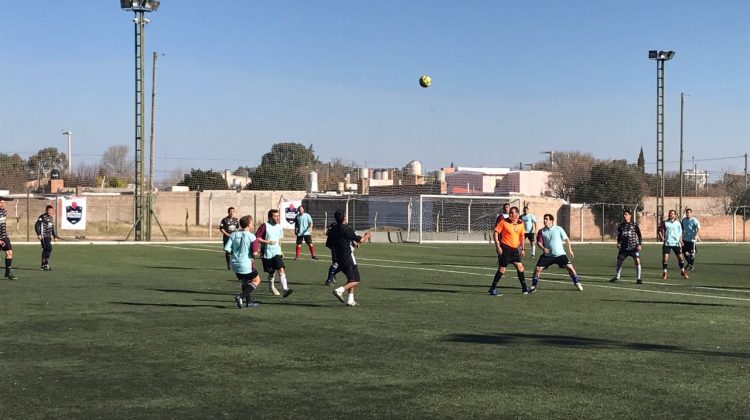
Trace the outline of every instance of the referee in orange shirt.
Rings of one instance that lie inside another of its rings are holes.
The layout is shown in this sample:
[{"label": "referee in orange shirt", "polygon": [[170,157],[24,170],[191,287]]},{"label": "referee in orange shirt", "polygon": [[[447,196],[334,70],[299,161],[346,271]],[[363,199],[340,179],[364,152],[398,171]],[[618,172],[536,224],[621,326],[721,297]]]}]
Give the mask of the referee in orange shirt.
[{"label": "referee in orange shirt", "polygon": [[505,272],[508,265],[513,264],[516,269],[519,281],[521,285],[523,294],[529,294],[529,290],[525,281],[524,267],[521,261],[525,254],[524,247],[525,229],[524,224],[519,218],[519,208],[514,206],[510,210],[508,218],[498,221],[495,227],[493,236],[498,256],[498,270],[495,274],[491,288],[489,290],[488,294],[492,296],[498,296],[503,294],[497,287],[498,283]]}]

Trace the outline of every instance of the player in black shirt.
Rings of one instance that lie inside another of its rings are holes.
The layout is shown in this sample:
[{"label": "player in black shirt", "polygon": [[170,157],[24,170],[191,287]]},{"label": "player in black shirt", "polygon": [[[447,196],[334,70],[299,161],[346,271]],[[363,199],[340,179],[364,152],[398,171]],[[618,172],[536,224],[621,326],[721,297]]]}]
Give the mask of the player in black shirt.
[{"label": "player in black shirt", "polygon": [[[228,216],[221,220],[219,228],[222,233],[223,237],[223,246],[225,247],[232,233],[238,230],[239,226],[239,221],[235,216],[235,207],[228,207]],[[227,267],[231,271],[230,260],[231,253],[225,251],[225,256]]]},{"label": "player in black shirt", "polygon": [[35,229],[37,236],[41,243],[42,248],[41,269],[45,271],[51,271],[49,261],[52,250],[52,241],[58,238],[56,231],[53,217],[54,213],[54,207],[51,205],[47,205],[45,213],[40,215],[35,225]]},{"label": "player in black shirt", "polygon": [[[351,227],[346,222],[346,218],[343,212],[339,210],[335,212],[334,217],[337,223],[329,229],[327,244],[330,243],[330,247],[336,258],[340,269],[347,277],[347,283],[343,286],[339,287],[333,291],[334,296],[340,301],[348,306],[353,306],[357,305],[354,299],[354,293],[360,281],[360,275],[352,251],[352,243],[356,243],[360,244],[371,237],[370,231],[363,236],[357,235]],[[345,301],[343,294],[348,290],[348,301]]]},{"label": "player in black shirt", "polygon": [[642,234],[637,224],[632,221],[632,213],[628,210],[624,210],[623,215],[624,221],[618,225],[617,245],[618,249],[618,254],[616,268],[616,275],[609,281],[614,282],[619,281],[624,260],[629,257],[632,257],[635,263],[636,275],[636,283],[641,285],[641,272],[640,253],[642,242]]},{"label": "player in black shirt", "polygon": [[13,254],[11,241],[8,236],[6,223],[7,219],[7,211],[5,208],[5,203],[3,198],[0,198],[0,247],[5,253],[5,277],[12,280],[18,279],[16,278],[12,270],[12,262]]}]

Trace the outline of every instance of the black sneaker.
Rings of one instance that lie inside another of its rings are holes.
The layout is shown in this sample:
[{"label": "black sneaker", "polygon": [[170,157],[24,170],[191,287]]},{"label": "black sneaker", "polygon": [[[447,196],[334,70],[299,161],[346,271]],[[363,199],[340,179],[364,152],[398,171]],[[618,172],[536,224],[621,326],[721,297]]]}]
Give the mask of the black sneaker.
[{"label": "black sneaker", "polygon": [[6,271],[5,277],[10,280],[17,280],[18,278],[14,275],[13,271],[8,271],[7,273]]},{"label": "black sneaker", "polygon": [[638,285],[642,284],[642,280],[640,279],[639,278],[636,282],[637,285],[638,283]]},{"label": "black sneaker", "polygon": [[335,280],[331,279],[327,279],[325,282],[325,286],[333,286],[335,284]]},{"label": "black sneaker", "polygon": [[532,294],[536,292],[537,288],[536,286],[531,286],[528,290],[528,294]]},{"label": "black sneaker", "polygon": [[314,260],[319,260],[319,257],[317,256],[312,256],[311,258]]},{"label": "black sneaker", "polygon": [[283,291],[283,298],[286,298],[293,293],[293,289],[288,289]]},{"label": "black sneaker", "polygon": [[619,281],[619,278],[615,276],[615,278],[614,276],[611,280],[610,278],[610,282],[615,283]]},{"label": "black sneaker", "polygon": [[501,296],[502,294],[503,293],[495,288],[493,288],[488,291],[488,295],[493,296]]},{"label": "black sneaker", "polygon": [[44,265],[46,266],[42,266],[41,269],[43,271],[52,271],[51,267],[48,265]]},{"label": "black sneaker", "polygon": [[245,305],[246,308],[254,308],[259,306],[259,302],[254,301],[250,300],[248,300]]},{"label": "black sneaker", "polygon": [[243,306],[243,300],[241,296],[240,295],[236,295],[235,298],[234,297],[238,309],[241,309]]}]

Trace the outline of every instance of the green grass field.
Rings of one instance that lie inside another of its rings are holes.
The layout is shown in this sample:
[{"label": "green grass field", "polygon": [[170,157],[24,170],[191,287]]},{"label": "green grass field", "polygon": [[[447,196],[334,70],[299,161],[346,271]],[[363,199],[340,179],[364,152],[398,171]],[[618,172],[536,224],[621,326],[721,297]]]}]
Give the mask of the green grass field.
[{"label": "green grass field", "polygon": [[[219,245],[60,245],[54,248],[51,273],[38,271],[39,246],[15,245],[17,281],[0,280],[0,418],[534,418],[747,418],[750,414],[750,245],[702,245],[691,279],[681,280],[673,260],[668,281],[660,280],[660,250],[652,244],[643,251],[645,285],[634,285],[632,262],[626,263],[621,284],[610,284],[616,252],[614,245],[574,245],[576,265],[586,289],[577,292],[563,270],[553,268],[544,274],[537,294],[522,296],[512,268],[501,283],[505,295],[497,298],[486,295],[497,262],[491,245],[365,245],[357,253],[363,280],[357,299],[361,306],[349,308],[338,302],[323,283],[328,265],[327,250],[320,244],[321,261],[287,259],[288,278],[295,291],[287,300],[271,296],[265,286],[256,292],[259,308],[237,310],[232,298],[240,286],[225,266]],[[527,259],[529,277],[535,260]],[[285,245],[286,255],[293,255],[292,245]]]}]

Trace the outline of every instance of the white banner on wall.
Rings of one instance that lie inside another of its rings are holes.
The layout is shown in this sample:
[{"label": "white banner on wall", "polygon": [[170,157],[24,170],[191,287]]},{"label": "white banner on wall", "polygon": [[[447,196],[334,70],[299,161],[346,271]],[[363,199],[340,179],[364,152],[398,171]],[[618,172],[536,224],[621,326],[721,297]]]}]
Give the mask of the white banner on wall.
[{"label": "white banner on wall", "polygon": [[301,205],[301,200],[283,200],[282,198],[279,211],[280,215],[282,228],[287,229],[295,229],[295,219],[297,215],[297,210]]},{"label": "white banner on wall", "polygon": [[74,197],[66,198],[62,197],[60,200],[61,215],[62,213],[60,228],[64,230],[85,230],[86,226],[86,216],[87,212],[86,197]]}]

